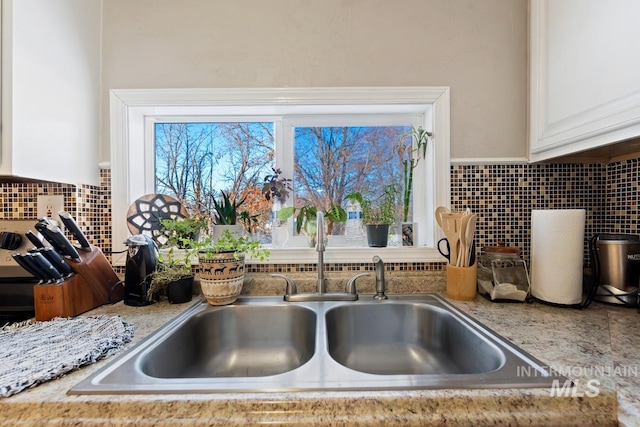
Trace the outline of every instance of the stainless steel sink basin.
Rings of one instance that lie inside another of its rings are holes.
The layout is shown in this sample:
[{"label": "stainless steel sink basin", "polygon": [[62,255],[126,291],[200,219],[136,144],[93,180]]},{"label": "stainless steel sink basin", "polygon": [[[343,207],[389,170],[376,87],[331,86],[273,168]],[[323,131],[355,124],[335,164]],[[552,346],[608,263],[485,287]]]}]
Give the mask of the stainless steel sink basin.
[{"label": "stainless steel sink basin", "polygon": [[356,302],[284,302],[279,297],[241,297],[233,306],[213,307],[204,302],[197,303],[106,366],[71,389],[68,394],[202,393],[221,392],[267,392],[309,390],[357,390],[549,387],[555,379],[564,384],[564,378],[551,371],[543,364],[436,295],[414,294],[395,296],[376,302],[371,296],[363,295]]},{"label": "stainless steel sink basin", "polygon": [[479,374],[486,373],[499,369],[505,362],[505,356],[496,345],[484,339],[475,331],[456,319],[453,315],[440,308],[420,303],[376,304],[345,305],[329,310],[326,315],[326,323],[329,354],[339,363],[351,369],[372,374],[395,375]]},{"label": "stainless steel sink basin", "polygon": [[294,369],[307,362],[315,352],[316,314],[312,311],[303,307],[291,306],[259,306],[247,305],[222,307],[218,310],[204,311],[193,316],[141,355],[140,362],[141,371],[148,376],[161,378],[258,377],[280,374]]}]

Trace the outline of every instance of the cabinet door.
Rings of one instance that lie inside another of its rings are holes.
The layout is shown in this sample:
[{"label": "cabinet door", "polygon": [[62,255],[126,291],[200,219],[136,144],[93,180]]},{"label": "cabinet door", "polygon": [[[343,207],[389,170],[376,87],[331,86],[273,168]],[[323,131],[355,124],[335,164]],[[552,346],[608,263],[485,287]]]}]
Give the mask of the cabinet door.
[{"label": "cabinet door", "polygon": [[101,0],[2,0],[2,151],[0,161],[0,175],[76,184],[81,183],[97,185],[99,181],[100,105]]},{"label": "cabinet door", "polygon": [[537,161],[579,152],[640,136],[640,56],[637,51],[640,40],[640,27],[637,22],[640,11],[640,1],[632,0],[532,0],[530,18],[530,124],[529,145],[530,161]]}]

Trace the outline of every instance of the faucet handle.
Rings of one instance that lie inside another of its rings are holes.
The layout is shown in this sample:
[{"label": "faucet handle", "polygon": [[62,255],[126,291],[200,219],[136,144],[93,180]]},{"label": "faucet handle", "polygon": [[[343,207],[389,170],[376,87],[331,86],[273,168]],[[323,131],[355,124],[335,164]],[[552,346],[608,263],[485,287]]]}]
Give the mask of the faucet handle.
[{"label": "faucet handle", "polygon": [[293,280],[289,277],[285,275],[279,274],[271,274],[271,277],[276,277],[284,279],[286,282],[285,295],[288,295],[297,294],[297,288]]},{"label": "faucet handle", "polygon": [[364,276],[369,276],[369,273],[360,273],[350,278],[347,282],[345,286],[345,292],[349,294],[356,295],[357,295],[356,282],[357,279]]}]

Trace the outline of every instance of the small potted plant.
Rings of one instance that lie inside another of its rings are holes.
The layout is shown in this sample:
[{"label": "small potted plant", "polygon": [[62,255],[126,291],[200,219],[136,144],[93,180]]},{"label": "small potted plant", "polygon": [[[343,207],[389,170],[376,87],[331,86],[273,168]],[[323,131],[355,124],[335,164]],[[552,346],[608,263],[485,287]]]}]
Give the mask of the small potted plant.
[{"label": "small potted plant", "polygon": [[161,231],[159,239],[159,244],[163,247],[176,247],[180,249],[189,249],[190,242],[199,240],[199,235],[201,231],[206,229],[207,225],[205,218],[189,218],[169,219],[164,219],[160,221],[161,225]]},{"label": "small potted plant", "polygon": [[221,236],[215,240],[212,236],[193,244],[198,253],[200,281],[202,292],[209,303],[213,305],[225,305],[235,302],[242,289],[244,278],[244,269],[245,254],[263,261],[271,254],[257,241],[253,240],[246,236],[239,236],[225,229]]},{"label": "small potted plant", "polygon": [[191,301],[193,293],[193,287],[194,277],[189,260],[171,259],[162,259],[151,276],[151,285],[148,291],[148,298],[150,299],[166,293],[169,303],[176,304]]},{"label": "small potted plant", "polygon": [[224,231],[228,230],[230,232],[239,236],[243,234],[243,226],[236,223],[240,216],[239,207],[246,201],[246,196],[238,201],[234,198],[232,199],[229,194],[228,194],[221,190],[221,200],[212,199],[214,211],[214,220],[215,224],[213,228],[213,234],[214,238],[220,238]]},{"label": "small potted plant", "polygon": [[202,230],[206,228],[206,223],[204,219],[186,218],[179,219],[166,219],[161,221],[161,231],[159,241],[159,262],[151,278],[151,283],[148,293],[149,300],[165,293],[170,303],[182,303],[192,300],[194,275],[191,269],[190,257]]},{"label": "small potted plant", "polygon": [[392,184],[385,187],[381,196],[377,199],[375,203],[364,197],[358,192],[351,193],[345,198],[356,200],[361,206],[363,214],[363,221],[366,227],[367,233],[367,239],[369,247],[386,247],[388,242],[389,226],[393,224],[396,218],[396,199],[399,193],[395,184]]}]

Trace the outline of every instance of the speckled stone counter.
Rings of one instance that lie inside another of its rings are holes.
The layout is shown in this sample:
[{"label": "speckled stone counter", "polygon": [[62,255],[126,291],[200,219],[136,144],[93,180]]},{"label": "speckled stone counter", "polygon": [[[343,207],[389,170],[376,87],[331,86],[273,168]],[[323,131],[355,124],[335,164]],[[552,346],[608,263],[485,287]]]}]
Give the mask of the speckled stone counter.
[{"label": "speckled stone counter", "polygon": [[[396,391],[261,393],[166,395],[120,395],[70,396],[65,393],[81,380],[103,367],[108,359],[73,372],[64,377],[0,400],[0,426],[33,425],[153,426],[196,425],[252,425],[262,423],[302,425],[474,425],[529,425],[596,426],[617,425],[617,415],[624,426],[639,425],[640,415],[640,314],[634,310],[596,304],[584,311],[554,307],[542,304],[495,304],[478,296],[474,302],[453,302],[460,308],[542,361],[581,384],[594,379],[598,381],[597,391],[578,387],[580,396],[552,397],[548,389],[448,390],[418,390]],[[190,303],[175,305],[162,302],[146,307],[129,307],[120,303],[95,309],[89,314],[121,315],[125,321],[138,325],[133,345],[188,307]],[[441,280],[426,280],[414,278],[398,281],[395,291],[410,292],[442,292]],[[261,287],[250,280],[248,289],[257,294]]]}]

